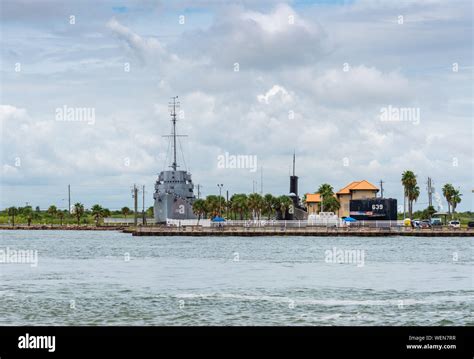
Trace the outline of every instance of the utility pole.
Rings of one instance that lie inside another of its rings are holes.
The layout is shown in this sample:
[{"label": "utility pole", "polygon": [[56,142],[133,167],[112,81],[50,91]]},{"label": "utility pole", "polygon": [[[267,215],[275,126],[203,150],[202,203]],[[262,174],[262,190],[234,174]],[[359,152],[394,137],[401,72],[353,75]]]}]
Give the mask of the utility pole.
[{"label": "utility pole", "polygon": [[403,218],[405,221],[406,215],[406,192],[404,187],[403,189],[404,198],[403,205]]},{"label": "utility pole", "polygon": [[219,189],[219,214],[220,218],[222,216],[221,213],[221,193],[223,185],[224,184],[217,184],[217,185]]},{"label": "utility pole", "polygon": [[229,209],[229,192],[230,191],[226,190],[226,216],[228,219],[229,215],[228,211]]},{"label": "utility pole", "polygon": [[263,166],[261,166],[261,188],[260,193],[262,197],[263,195]]},{"label": "utility pole", "polygon": [[70,215],[71,212],[71,199],[70,184],[68,184],[68,211]]},{"label": "utility pole", "polygon": [[381,194],[381,198],[383,198],[383,183],[384,183],[381,179],[380,182]]},{"label": "utility pole", "polygon": [[145,225],[146,223],[145,206],[145,185],[143,185],[142,188],[142,224]]},{"label": "utility pole", "polygon": [[133,185],[132,196],[134,200],[134,225],[137,226],[138,222],[138,218],[137,214],[138,208],[138,189],[136,185],[136,184]]},{"label": "utility pole", "polygon": [[429,176],[427,182],[428,200],[428,205],[431,206],[432,206],[432,195],[433,191],[432,184],[432,180]]},{"label": "utility pole", "polygon": [[197,198],[200,199],[200,184],[197,184]]}]

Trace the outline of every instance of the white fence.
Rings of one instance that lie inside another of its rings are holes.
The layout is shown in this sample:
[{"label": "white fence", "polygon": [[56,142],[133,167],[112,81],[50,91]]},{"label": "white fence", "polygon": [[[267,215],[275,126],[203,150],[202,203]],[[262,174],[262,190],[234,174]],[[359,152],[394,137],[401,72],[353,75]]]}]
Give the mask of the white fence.
[{"label": "white fence", "polygon": [[403,226],[403,220],[380,220],[345,222],[337,218],[319,218],[321,219],[295,220],[268,220],[264,219],[256,220],[227,220],[224,222],[213,222],[209,219],[200,219],[199,224],[197,219],[178,220],[174,219],[167,219],[167,226],[173,226],[177,227],[192,226],[213,227],[221,226],[228,227],[246,227],[250,228],[267,227],[294,228],[317,227],[357,227],[380,228],[399,227]]},{"label": "white fence", "polygon": [[[104,220],[104,224],[124,224],[133,225],[134,223],[134,218],[133,216],[131,217],[123,218],[119,218],[107,217],[102,220]],[[154,224],[155,222],[154,218],[146,218],[146,223],[149,224]],[[138,216],[137,220],[138,224],[142,224],[144,219],[140,216]]]},{"label": "white fence", "polygon": [[198,225],[204,227],[211,227],[211,220],[209,219],[200,219],[199,221],[196,219],[185,219],[181,220],[177,219],[167,219],[166,222],[167,226],[174,226],[178,227],[187,226],[196,226]]},{"label": "white fence", "polygon": [[[384,220],[376,220],[349,222],[345,222],[337,217],[327,216],[310,217],[306,220],[276,220],[272,219],[248,220],[227,220],[224,222],[213,222],[209,219],[187,219],[183,220],[173,219],[167,219],[167,226],[180,227],[190,226],[213,227],[221,226],[230,227],[246,227],[250,228],[267,227],[294,228],[317,227],[365,227],[372,228],[399,227],[403,226],[403,220],[396,220],[392,221]],[[126,218],[115,218],[109,217],[104,219],[104,224],[113,224],[134,225],[134,217]],[[154,218],[146,218],[146,225],[154,225]],[[138,216],[138,224],[142,225],[142,218]]]}]

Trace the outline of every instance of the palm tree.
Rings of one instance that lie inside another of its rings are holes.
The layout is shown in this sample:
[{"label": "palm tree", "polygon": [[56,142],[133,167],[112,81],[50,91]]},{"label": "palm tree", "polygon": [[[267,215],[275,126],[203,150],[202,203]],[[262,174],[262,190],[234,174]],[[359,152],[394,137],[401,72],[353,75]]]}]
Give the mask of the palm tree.
[{"label": "palm tree", "polygon": [[8,215],[12,217],[12,226],[15,226],[15,217],[18,213],[18,209],[17,208],[13,206],[8,209]]},{"label": "palm tree", "polygon": [[321,196],[331,195],[335,192],[333,192],[333,188],[330,184],[326,183],[325,183],[321,185],[320,186],[317,192],[315,193],[320,193]]},{"label": "palm tree", "polygon": [[54,216],[57,214],[57,207],[54,205],[52,205],[48,208],[47,212],[49,215]]},{"label": "palm tree", "polygon": [[271,216],[273,213],[275,209],[274,205],[275,199],[271,194],[266,194],[263,198],[263,207],[264,209],[267,214],[267,219],[270,220]]},{"label": "palm tree", "polygon": [[195,214],[198,215],[198,223],[197,221],[198,225],[202,215],[204,215],[206,212],[206,202],[202,199],[199,199],[195,200],[192,207]]},{"label": "palm tree", "polygon": [[232,209],[232,210],[240,215],[240,220],[244,220],[244,212],[245,214],[248,208],[247,197],[247,195],[245,194],[235,194],[231,197]]},{"label": "palm tree", "polygon": [[281,210],[282,219],[286,219],[286,212],[290,207],[293,203],[291,199],[287,196],[285,195],[281,195],[283,196],[278,197],[279,207],[280,212]]},{"label": "palm tree", "polygon": [[220,199],[219,196],[213,195],[209,195],[208,197],[207,195],[205,202],[206,214],[209,213],[211,214],[211,218],[214,218],[219,212],[219,208],[221,204],[222,206],[222,196]]},{"label": "palm tree", "polygon": [[130,215],[130,209],[128,207],[124,207],[121,210],[121,212],[124,216],[126,220],[127,217],[129,213]]},{"label": "palm tree", "polygon": [[103,209],[102,213],[104,218],[107,217],[109,217],[111,215],[111,211],[107,208],[103,208]]},{"label": "palm tree", "polygon": [[31,224],[33,213],[32,207],[30,206],[26,206],[23,210],[23,214],[27,220],[27,223],[29,227]]},{"label": "palm tree", "polygon": [[232,203],[230,199],[229,200],[225,202],[226,216],[227,217],[229,217],[229,213],[232,212]]},{"label": "palm tree", "polygon": [[56,206],[55,205],[51,205],[48,209],[47,212],[50,216],[54,218],[56,215],[58,211]]},{"label": "palm tree", "polygon": [[257,193],[253,193],[248,196],[248,207],[252,212],[252,216],[254,220],[256,216],[258,218],[260,218],[260,214],[263,207],[263,199],[261,195]]},{"label": "palm tree", "polygon": [[462,194],[461,194],[459,189],[452,191],[451,201],[452,209],[452,214],[454,215],[457,204],[459,204],[461,202],[461,198]]},{"label": "palm tree", "polygon": [[334,196],[334,192],[333,187],[329,184],[325,183],[321,185],[316,193],[319,193],[321,198],[321,204],[320,211],[330,212],[334,212],[335,213],[340,208],[340,204],[338,200]]},{"label": "palm tree", "polygon": [[417,183],[416,176],[413,171],[407,170],[402,173],[401,181],[404,188],[404,198],[408,199],[409,218],[412,219],[413,202],[418,198],[419,194],[419,188],[417,187]]},{"label": "palm tree", "polygon": [[60,221],[60,225],[61,227],[63,223],[64,213],[63,211],[59,211],[58,213],[58,217]]},{"label": "palm tree", "polygon": [[450,184],[448,183],[444,185],[442,189],[443,195],[445,198],[448,204],[448,214],[451,215],[451,211],[452,197],[455,190],[452,184]]},{"label": "palm tree", "polygon": [[408,197],[409,208],[410,218],[412,217],[413,209],[413,202],[416,202],[420,194],[420,190],[418,186],[416,184],[408,193]]},{"label": "palm tree", "polygon": [[80,220],[81,218],[84,214],[84,205],[80,203],[75,203],[73,208],[74,214],[77,220],[77,224],[79,225],[80,224]]},{"label": "palm tree", "polygon": [[337,213],[340,207],[340,204],[337,198],[333,195],[325,197],[324,200],[324,205],[323,203],[324,209],[325,211],[330,212]]},{"label": "palm tree", "polygon": [[96,224],[97,227],[99,224],[100,219],[104,216],[104,210],[100,205],[96,204],[94,205],[93,205],[91,209],[91,213],[95,220]]}]

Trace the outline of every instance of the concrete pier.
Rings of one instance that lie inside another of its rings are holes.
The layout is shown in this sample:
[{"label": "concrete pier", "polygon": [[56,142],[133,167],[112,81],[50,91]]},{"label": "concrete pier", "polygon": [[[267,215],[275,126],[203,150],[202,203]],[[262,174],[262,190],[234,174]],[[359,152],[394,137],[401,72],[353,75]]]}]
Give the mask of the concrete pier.
[{"label": "concrete pier", "polygon": [[316,236],[320,237],[335,236],[379,237],[396,236],[438,237],[474,237],[474,229],[422,229],[400,228],[317,228],[308,227],[304,228],[276,228],[272,227],[268,228],[188,228],[184,227],[180,228],[166,227],[138,227],[136,228],[127,228],[123,232],[130,233],[134,236],[182,236],[201,237],[224,236],[239,236],[246,237],[269,236]]}]

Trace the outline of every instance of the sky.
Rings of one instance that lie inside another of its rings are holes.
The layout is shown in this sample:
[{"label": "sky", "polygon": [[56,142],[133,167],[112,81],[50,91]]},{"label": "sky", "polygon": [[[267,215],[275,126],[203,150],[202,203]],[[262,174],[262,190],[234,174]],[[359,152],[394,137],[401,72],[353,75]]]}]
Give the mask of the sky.
[{"label": "sky", "polygon": [[[132,205],[132,185],[145,186],[145,207],[153,205],[153,187],[158,174],[171,163],[167,136],[171,127],[168,104],[172,96],[179,96],[178,132],[188,136],[180,138],[178,165],[192,173],[194,183],[200,185],[201,196],[219,193],[218,184],[231,194],[256,191],[278,195],[289,193],[289,172],[295,151],[300,194],[315,192],[321,183],[330,183],[336,191],[353,181],[367,180],[377,185],[383,180],[384,196],[403,200],[400,178],[403,170],[415,171],[421,193],[414,210],[427,208],[427,177],[433,178],[435,208],[448,210],[440,188],[450,182],[464,194],[458,210],[472,210],[473,168],[473,6],[471,1],[257,1],[85,1],[1,0],[1,32],[0,85],[1,189],[0,208],[26,205],[67,208],[67,188],[71,185],[71,200],[89,207],[96,203],[113,210]],[[257,161],[257,168],[235,168],[219,165],[219,156],[250,156]]]}]

